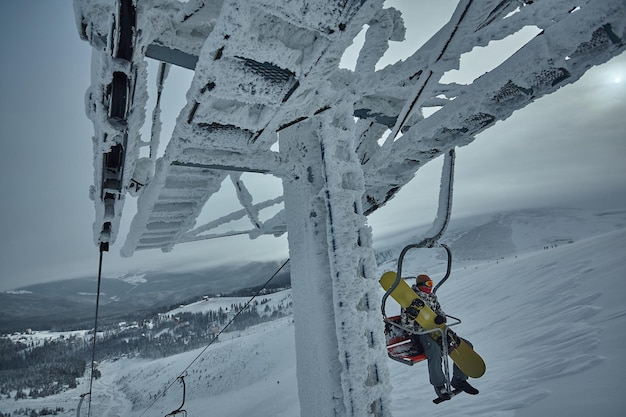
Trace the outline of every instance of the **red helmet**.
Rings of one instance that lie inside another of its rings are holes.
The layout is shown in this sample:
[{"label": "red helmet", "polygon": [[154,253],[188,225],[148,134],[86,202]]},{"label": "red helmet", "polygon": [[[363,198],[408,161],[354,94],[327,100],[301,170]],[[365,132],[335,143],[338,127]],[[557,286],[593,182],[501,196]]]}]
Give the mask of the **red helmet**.
[{"label": "red helmet", "polygon": [[421,274],[416,277],[416,284],[419,290],[426,293],[430,294],[432,290],[433,286],[433,282],[432,280],[428,275],[424,274]]}]

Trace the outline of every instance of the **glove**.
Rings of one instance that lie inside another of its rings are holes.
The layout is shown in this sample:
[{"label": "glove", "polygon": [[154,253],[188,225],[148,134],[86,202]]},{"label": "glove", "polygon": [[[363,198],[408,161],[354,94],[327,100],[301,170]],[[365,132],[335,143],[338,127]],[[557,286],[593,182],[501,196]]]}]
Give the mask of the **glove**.
[{"label": "glove", "polygon": [[420,308],[420,309],[424,307],[425,305],[424,301],[418,298],[413,300],[412,301],[410,305],[412,307]]},{"label": "glove", "polygon": [[434,320],[435,324],[440,325],[446,323],[447,321],[446,317],[441,315],[437,315]]},{"label": "glove", "polygon": [[409,307],[405,309],[406,315],[411,319],[413,320],[418,317],[419,311],[417,308],[410,306]]}]

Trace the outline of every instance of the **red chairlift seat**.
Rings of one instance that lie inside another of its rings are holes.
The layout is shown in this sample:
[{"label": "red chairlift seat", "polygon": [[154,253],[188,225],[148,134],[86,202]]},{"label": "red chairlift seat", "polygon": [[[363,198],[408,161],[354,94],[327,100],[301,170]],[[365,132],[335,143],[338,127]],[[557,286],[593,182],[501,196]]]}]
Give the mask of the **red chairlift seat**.
[{"label": "red chairlift seat", "polygon": [[410,366],[427,359],[425,354],[421,345],[416,346],[411,339],[410,333],[401,327],[401,316],[386,317],[385,321],[385,333],[388,356],[392,359]]}]

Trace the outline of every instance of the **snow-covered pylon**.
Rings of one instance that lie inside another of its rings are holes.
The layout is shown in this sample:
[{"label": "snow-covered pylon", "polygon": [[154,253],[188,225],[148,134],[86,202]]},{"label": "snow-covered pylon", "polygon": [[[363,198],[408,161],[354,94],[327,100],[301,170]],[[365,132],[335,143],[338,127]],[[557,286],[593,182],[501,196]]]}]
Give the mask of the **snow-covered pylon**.
[{"label": "snow-covered pylon", "polygon": [[284,180],[285,199],[291,267],[296,335],[298,386],[302,416],[390,416],[388,397],[390,391],[384,335],[380,317],[375,313],[378,303],[378,291],[375,260],[372,249],[371,229],[367,225],[361,202],[364,186],[363,176],[353,142],[353,122],[351,112],[327,113],[321,118],[292,127],[281,134],[280,148],[302,167],[302,174]]},{"label": "snow-covered pylon", "polygon": [[[382,324],[376,316],[374,260],[365,216],[387,203],[427,163],[454,148],[471,143],[477,134],[537,99],[579,79],[591,66],[603,63],[625,50],[625,0],[585,0],[572,5],[572,1],[460,0],[448,23],[406,59],[376,70],[390,40],[400,40],[406,31],[399,11],[383,7],[383,0],[236,0],[212,1],[144,0],[74,0],[80,36],[93,46],[92,83],[87,95],[87,114],[94,124],[94,184],[91,195],[96,206],[95,243],[114,243],[126,192],[138,193],[137,210],[121,253],[131,257],[137,250],[158,249],[167,252],[180,243],[221,236],[211,230],[240,217],[248,216],[252,228],[223,234],[247,233],[250,237],[288,233],[291,253],[302,416],[389,416]],[[162,158],[141,158],[141,148],[151,146],[151,155],[156,155],[157,135],[150,141],[140,141],[139,132],[145,118],[148,58],[191,70],[194,76]],[[474,48],[512,36],[528,25],[539,28],[539,34],[469,85],[442,83],[443,74],[460,67],[460,57]],[[203,225],[195,225],[204,206],[231,174],[241,209]],[[245,187],[238,172],[274,175],[283,181],[283,195],[261,203],[253,201],[254,190]],[[368,28],[353,71],[338,67],[343,54],[364,27]],[[265,221],[258,211],[283,201],[286,208]],[[427,107],[439,109],[425,117]],[[312,312],[323,320],[310,320]]]}]

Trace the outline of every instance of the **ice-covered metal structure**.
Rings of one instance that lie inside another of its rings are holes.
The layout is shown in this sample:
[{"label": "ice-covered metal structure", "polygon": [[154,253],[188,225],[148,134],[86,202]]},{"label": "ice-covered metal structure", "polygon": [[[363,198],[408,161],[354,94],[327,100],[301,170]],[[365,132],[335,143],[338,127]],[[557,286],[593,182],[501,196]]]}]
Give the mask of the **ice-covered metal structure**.
[{"label": "ice-covered metal structure", "polygon": [[[623,0],[460,0],[448,23],[405,60],[376,69],[391,40],[402,40],[405,28],[400,12],[378,0],[74,0],[79,35],[93,47],[92,82],[86,98],[86,111],[94,126],[94,184],[91,191],[96,211],[94,234],[97,245],[115,242],[126,193],[138,194],[138,208],[121,253],[130,257],[135,251],[157,248],[167,252],[178,243],[220,236],[211,230],[233,219],[247,216],[252,226],[242,232],[251,236],[288,234],[291,260],[301,416],[390,416],[389,389],[382,325],[378,313],[376,270],[366,216],[389,201],[423,165],[455,147],[469,144],[477,134],[542,96],[578,79],[592,66],[605,62],[625,49],[626,6]],[[475,48],[513,35],[526,26],[536,26],[541,32],[499,65],[467,85],[442,83],[443,74],[459,67],[461,56]],[[157,158],[161,87],[171,65],[187,68],[194,74],[182,109],[162,157]],[[242,209],[204,225],[195,225],[199,213],[228,177],[232,179]],[[255,203],[239,175],[246,172],[274,175],[283,181],[283,196]],[[159,61],[158,90],[150,140],[141,140],[140,130],[146,120],[148,60]],[[341,56],[365,27],[365,39],[353,71],[339,67]],[[285,207],[267,221],[260,221],[259,210],[277,204]]]}]

